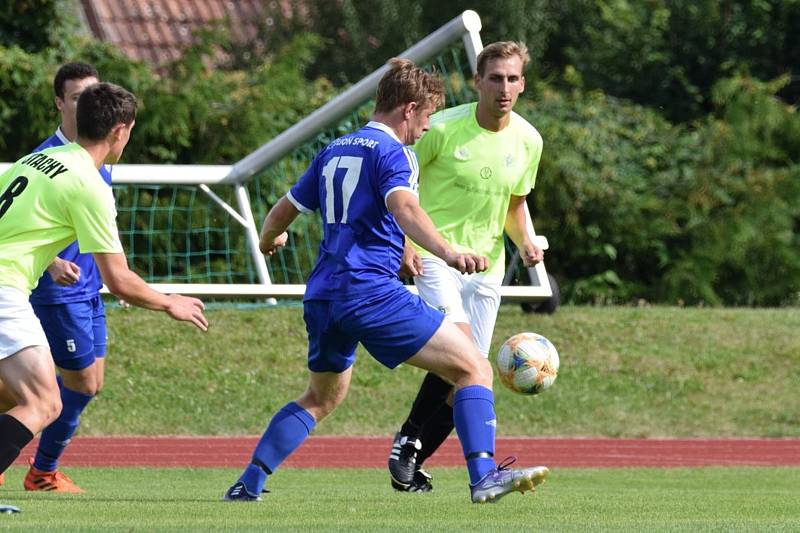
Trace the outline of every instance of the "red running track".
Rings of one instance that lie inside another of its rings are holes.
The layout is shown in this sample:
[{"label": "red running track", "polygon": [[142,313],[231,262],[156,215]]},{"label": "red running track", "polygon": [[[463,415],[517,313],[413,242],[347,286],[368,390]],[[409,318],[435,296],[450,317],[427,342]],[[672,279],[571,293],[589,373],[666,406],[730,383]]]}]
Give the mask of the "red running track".
[{"label": "red running track", "polygon": [[[522,465],[542,464],[552,467],[691,467],[714,466],[800,466],[800,439],[622,439],[498,438],[496,456],[500,458],[515,454]],[[72,466],[104,466],[115,467],[138,466],[171,467],[241,467],[247,463],[259,437],[77,437],[67,449],[61,464]],[[385,467],[392,440],[388,437],[355,437],[313,436],[286,461],[285,466],[300,468],[336,467]],[[460,466],[464,464],[459,444],[455,438],[450,438],[426,464],[430,466]],[[22,453],[16,463],[22,465],[35,453],[35,440]]]}]

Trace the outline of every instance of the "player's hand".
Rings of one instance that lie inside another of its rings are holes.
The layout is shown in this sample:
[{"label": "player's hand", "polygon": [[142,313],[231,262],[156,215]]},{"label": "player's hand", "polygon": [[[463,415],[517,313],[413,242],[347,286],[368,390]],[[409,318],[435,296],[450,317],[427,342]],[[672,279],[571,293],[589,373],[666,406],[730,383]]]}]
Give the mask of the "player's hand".
[{"label": "player's hand", "polygon": [[196,298],[175,294],[168,295],[169,301],[166,311],[171,317],[177,320],[190,322],[203,331],[207,331],[208,327],[208,322],[203,312],[204,308],[203,302]]},{"label": "player's hand", "polygon": [[529,267],[533,267],[544,259],[544,250],[532,242],[524,244],[520,249],[520,255],[523,261],[524,266]]},{"label": "player's hand", "polygon": [[48,266],[47,271],[57,285],[65,286],[72,285],[80,279],[80,267],[75,263],[56,257],[52,263]]},{"label": "player's hand", "polygon": [[462,273],[471,274],[486,271],[490,263],[486,257],[467,253],[459,254],[457,253],[447,260],[447,264]]},{"label": "player's hand", "polygon": [[268,256],[272,256],[277,250],[285,246],[288,240],[288,232],[283,232],[283,233],[274,238],[273,240],[266,248],[262,247],[261,249],[264,254]]},{"label": "player's hand", "polygon": [[423,264],[420,256],[416,251],[413,246],[406,244],[404,247],[403,257],[402,257],[400,269],[398,273],[401,278],[408,278],[422,275],[423,271]]}]

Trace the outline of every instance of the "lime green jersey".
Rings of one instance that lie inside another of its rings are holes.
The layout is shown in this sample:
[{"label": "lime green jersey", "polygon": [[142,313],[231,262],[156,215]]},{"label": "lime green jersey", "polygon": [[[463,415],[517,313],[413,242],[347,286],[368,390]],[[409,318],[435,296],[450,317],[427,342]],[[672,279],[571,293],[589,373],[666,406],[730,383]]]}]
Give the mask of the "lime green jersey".
[{"label": "lime green jersey", "polygon": [[72,143],[25,156],[0,176],[0,285],[14,287],[29,293],[35,286],[44,271],[60,251],[77,239],[81,253],[122,253],[116,225],[116,210],[111,188],[103,181],[90,155],[80,145]]},{"label": "lime green jersey", "polygon": [[[449,244],[458,252],[469,252],[486,256],[491,262],[487,273],[503,276],[505,269],[505,256],[503,232],[511,196],[526,196],[534,186],[542,150],[542,138],[536,129],[518,114],[512,112],[509,124],[500,131],[495,132],[481,128],[476,119],[477,102],[443,110],[431,117],[431,127],[413,147],[420,166],[419,196],[422,208],[429,214],[438,230]],[[418,247],[420,253],[426,256],[430,253]]]}]

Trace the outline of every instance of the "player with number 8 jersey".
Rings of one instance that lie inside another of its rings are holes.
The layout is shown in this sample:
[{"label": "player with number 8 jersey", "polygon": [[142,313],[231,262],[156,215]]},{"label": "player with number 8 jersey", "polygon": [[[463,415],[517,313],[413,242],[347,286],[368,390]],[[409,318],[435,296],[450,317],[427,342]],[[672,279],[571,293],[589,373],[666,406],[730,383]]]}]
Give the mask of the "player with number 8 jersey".
[{"label": "player with number 8 jersey", "polygon": [[83,252],[122,253],[116,223],[116,212],[112,191],[99,175],[89,154],[77,144],[69,144],[29,155],[16,162],[0,179],[0,241],[4,244],[0,249],[0,286],[15,287],[29,293],[36,285],[40,277],[56,255],[77,238]]},{"label": "player with number 8 jersey", "polygon": [[135,123],[137,104],[135,96],[121,87],[106,83],[93,83],[82,91],[76,104],[77,142],[24,156],[0,176],[0,380],[9,391],[14,404],[0,415],[0,475],[6,470],[35,435],[55,421],[63,406],[48,341],[28,299],[40,276],[61,250],[77,239],[81,253],[91,253],[110,291],[134,305],[168,313],[173,319],[190,322],[205,332],[208,326],[201,300],[177,295],[164,295],[153,290],[129,268],[117,232],[114,200],[111,190],[97,171],[102,165],[117,163],[128,141]]}]

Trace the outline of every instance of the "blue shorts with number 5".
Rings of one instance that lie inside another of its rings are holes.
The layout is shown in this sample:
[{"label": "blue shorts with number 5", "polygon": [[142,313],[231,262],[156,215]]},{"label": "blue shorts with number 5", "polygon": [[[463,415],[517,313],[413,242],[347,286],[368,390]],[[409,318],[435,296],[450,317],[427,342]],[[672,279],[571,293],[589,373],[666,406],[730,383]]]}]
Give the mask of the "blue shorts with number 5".
[{"label": "blue shorts with number 5", "polygon": [[312,372],[344,372],[354,363],[356,346],[360,342],[373,357],[389,369],[394,368],[418,352],[436,332],[444,319],[444,314],[426,303],[399,283],[397,288],[381,295],[349,300],[309,300],[304,303],[304,314],[309,340],[308,367]]},{"label": "blue shorts with number 5", "polygon": [[107,344],[107,332],[103,299],[98,295],[90,300],[70,303],[47,305],[33,305],[34,311],[40,321],[48,341],[53,358],[57,367],[69,370],[81,370],[94,363],[96,358],[101,358],[105,356]]}]

